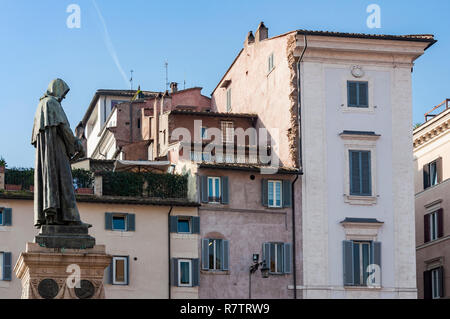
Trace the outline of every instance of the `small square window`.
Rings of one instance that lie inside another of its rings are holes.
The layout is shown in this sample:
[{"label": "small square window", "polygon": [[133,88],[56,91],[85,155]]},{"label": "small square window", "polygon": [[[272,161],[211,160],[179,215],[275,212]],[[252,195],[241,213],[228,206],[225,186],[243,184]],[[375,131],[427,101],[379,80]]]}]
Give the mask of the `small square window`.
[{"label": "small square window", "polygon": [[368,82],[358,81],[348,81],[347,84],[347,96],[348,100],[347,102],[349,107],[367,108],[369,107],[368,96]]},{"label": "small square window", "polygon": [[178,259],[178,272],[179,270],[178,277],[178,286],[192,286],[192,264],[191,260],[184,259],[180,259],[179,261]]},{"label": "small square window", "polygon": [[269,182],[268,180],[268,206],[271,207],[281,207],[282,205],[282,200],[281,202],[282,196],[282,183],[283,182],[279,181],[270,180]]},{"label": "small square window", "polygon": [[122,215],[115,215],[117,216],[113,216],[112,221],[113,230],[125,231],[126,229],[126,217]]},{"label": "small square window", "polygon": [[180,218],[180,217],[178,218],[177,231],[179,233],[191,233],[191,222],[189,218]]}]

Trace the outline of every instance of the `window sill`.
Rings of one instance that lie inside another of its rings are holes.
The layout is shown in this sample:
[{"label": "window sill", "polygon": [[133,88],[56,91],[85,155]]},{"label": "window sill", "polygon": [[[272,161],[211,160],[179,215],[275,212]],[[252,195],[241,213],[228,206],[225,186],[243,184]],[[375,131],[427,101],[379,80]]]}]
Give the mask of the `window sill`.
[{"label": "window sill", "polygon": [[204,275],[230,275],[230,271],[228,270],[201,270],[200,273]]},{"label": "window sill", "polygon": [[10,281],[6,281],[0,280],[0,288],[10,288]]},{"label": "window sill", "polygon": [[0,226],[0,232],[8,232],[12,230],[11,228],[13,227],[10,226]]},{"label": "window sill", "polygon": [[367,113],[371,114],[375,113],[375,110],[376,106],[362,107],[351,107],[343,105],[341,105],[342,111],[342,112],[351,113]]},{"label": "window sill", "polygon": [[125,231],[111,230],[107,230],[106,232],[109,236],[118,237],[130,237],[134,236],[135,231]]},{"label": "window sill", "polygon": [[365,291],[377,291],[382,290],[382,287],[378,286],[344,286],[344,289],[347,290]]},{"label": "window sill", "polygon": [[377,201],[378,196],[363,196],[349,195],[345,194],[344,197],[344,201],[349,204],[352,205],[374,205],[378,202]]}]

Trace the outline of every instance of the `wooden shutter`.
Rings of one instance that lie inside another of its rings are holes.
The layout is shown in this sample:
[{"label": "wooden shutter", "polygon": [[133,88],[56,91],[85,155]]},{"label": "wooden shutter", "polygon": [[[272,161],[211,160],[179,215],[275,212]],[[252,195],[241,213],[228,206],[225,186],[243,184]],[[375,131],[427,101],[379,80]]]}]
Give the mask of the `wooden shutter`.
[{"label": "wooden shutter", "polygon": [[445,283],[444,276],[444,269],[443,267],[439,267],[437,271],[438,271],[439,289],[439,297],[442,298],[444,297],[444,287]]},{"label": "wooden shutter", "polygon": [[292,195],[291,189],[292,183],[290,180],[283,180],[282,183],[282,187],[283,207],[291,207]]},{"label": "wooden shutter", "polygon": [[353,107],[357,106],[358,101],[357,100],[357,83],[355,82],[348,81],[347,84],[347,91],[348,107]]},{"label": "wooden shutter", "polygon": [[106,275],[105,279],[107,284],[113,284],[113,266],[114,258],[112,258],[110,263],[106,269]]},{"label": "wooden shutter", "polygon": [[127,256],[126,259],[126,285],[129,285],[130,281],[130,267],[129,256]]},{"label": "wooden shutter", "polygon": [[381,285],[381,273],[382,275],[381,268],[381,242],[374,241],[371,246],[372,250],[371,248],[372,257],[371,255],[372,260],[371,263],[378,265],[380,270],[380,273],[378,274],[379,278],[375,278],[380,280],[379,281],[378,283]]},{"label": "wooden shutter", "polygon": [[426,271],[423,273],[424,281],[424,299],[432,299],[432,286],[431,282],[432,280],[431,271]]},{"label": "wooden shutter", "polygon": [[206,176],[200,176],[201,196],[201,202],[206,203],[208,203],[208,177]]},{"label": "wooden shutter", "polygon": [[135,231],[135,214],[128,214],[126,215],[127,223],[127,231]]},{"label": "wooden shutter", "polygon": [[289,243],[285,243],[283,246],[284,250],[283,252],[284,256],[283,265],[283,272],[286,274],[290,274],[292,270],[292,245]]},{"label": "wooden shutter", "polygon": [[222,270],[229,270],[229,241],[227,240],[222,240],[223,246],[223,254],[222,263],[223,267]]},{"label": "wooden shutter", "polygon": [[169,220],[170,226],[169,226],[171,234],[172,233],[177,233],[178,231],[178,216],[169,216]]},{"label": "wooden shutter", "polygon": [[430,178],[429,165],[427,164],[423,166],[423,183],[424,189],[426,189],[430,187]]},{"label": "wooden shutter", "polygon": [[362,151],[361,153],[360,151],[361,161],[360,173],[361,175],[361,194],[366,195],[371,195],[371,157],[370,159],[371,152],[369,151]]},{"label": "wooden shutter", "polygon": [[268,242],[264,243],[263,242],[262,253],[262,261],[265,262],[267,268],[268,266],[269,270],[270,272],[270,245],[272,245]]},{"label": "wooden shutter", "polygon": [[440,183],[441,183],[443,179],[442,180],[443,172],[442,161],[442,157],[439,157],[436,161],[437,178],[437,182]]},{"label": "wooden shutter", "polygon": [[6,226],[12,226],[12,208],[4,208],[3,211],[3,225]]},{"label": "wooden shutter", "polygon": [[443,210],[441,207],[437,212],[437,216],[438,230],[437,228],[438,234],[438,238],[440,238],[444,236],[444,229]]},{"label": "wooden shutter", "polygon": [[360,152],[350,150],[349,153],[350,176],[349,181],[350,179],[350,194],[352,195],[356,194],[356,195],[360,194],[361,185],[360,184],[360,165],[359,167]]},{"label": "wooden shutter", "polygon": [[114,214],[110,213],[105,213],[105,230],[112,230],[112,215]]},{"label": "wooden shutter", "polygon": [[6,281],[11,281],[12,279],[12,275],[11,277],[12,271],[12,256],[11,252],[4,252],[3,255],[3,280]]},{"label": "wooden shutter", "polygon": [[347,240],[343,241],[343,278],[344,286],[350,286],[354,285],[354,272],[353,251],[353,242],[351,241]]},{"label": "wooden shutter", "polygon": [[430,214],[426,214],[425,216],[424,214],[424,243],[429,242],[431,240],[430,233]]},{"label": "wooden shutter", "polygon": [[200,232],[200,217],[196,216],[194,216],[191,218],[192,224],[192,234],[199,234]]},{"label": "wooden shutter", "polygon": [[200,270],[199,263],[199,259],[192,259],[191,263],[192,267],[192,286],[194,287],[199,286]]},{"label": "wooden shutter", "polygon": [[261,196],[262,206],[267,207],[268,207],[268,180],[266,179],[262,179],[261,182]]},{"label": "wooden shutter", "polygon": [[358,106],[361,107],[368,107],[368,83],[366,82],[358,82]]},{"label": "wooden shutter", "polygon": [[202,269],[207,270],[209,269],[209,239],[202,239]]},{"label": "wooden shutter", "polygon": [[171,261],[171,285],[174,286],[178,286],[178,259],[176,258],[172,258]]},{"label": "wooden shutter", "polygon": [[228,178],[227,176],[223,176],[222,178],[221,176],[221,203],[224,204],[229,204],[229,187]]}]

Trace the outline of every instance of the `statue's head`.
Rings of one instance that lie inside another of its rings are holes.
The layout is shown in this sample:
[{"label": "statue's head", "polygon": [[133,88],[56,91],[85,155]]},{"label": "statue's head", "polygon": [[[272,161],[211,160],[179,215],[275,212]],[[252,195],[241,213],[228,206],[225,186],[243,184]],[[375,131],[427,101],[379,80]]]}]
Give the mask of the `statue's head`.
[{"label": "statue's head", "polygon": [[61,79],[58,78],[51,81],[47,89],[47,95],[49,95],[55,97],[58,101],[62,101],[63,100],[70,89],[68,85]]}]

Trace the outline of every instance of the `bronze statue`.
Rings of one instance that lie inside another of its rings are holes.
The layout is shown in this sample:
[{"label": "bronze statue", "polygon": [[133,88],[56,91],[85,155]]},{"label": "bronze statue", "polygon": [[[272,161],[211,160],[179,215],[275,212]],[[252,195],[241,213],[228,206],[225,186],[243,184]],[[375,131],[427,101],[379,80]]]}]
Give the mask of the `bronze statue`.
[{"label": "bronze statue", "polygon": [[77,208],[70,161],[76,158],[84,156],[84,151],[81,141],[74,136],[61,103],[70,89],[62,79],[56,79],[51,81],[46,92],[39,102],[35,116],[31,143],[36,147],[34,186],[34,224],[36,228],[40,228],[44,225],[88,225],[81,222],[79,212]]}]

